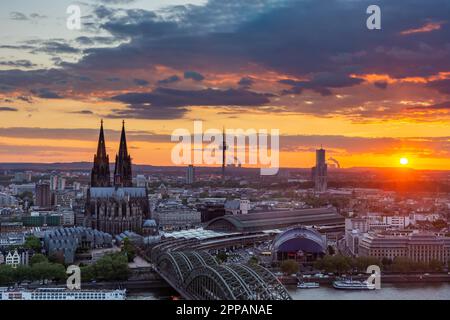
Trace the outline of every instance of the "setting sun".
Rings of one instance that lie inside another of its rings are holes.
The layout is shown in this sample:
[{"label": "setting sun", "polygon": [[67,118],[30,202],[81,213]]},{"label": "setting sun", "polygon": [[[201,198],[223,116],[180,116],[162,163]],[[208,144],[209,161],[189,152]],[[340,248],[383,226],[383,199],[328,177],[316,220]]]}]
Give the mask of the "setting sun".
[{"label": "setting sun", "polygon": [[401,158],[400,160],[400,164],[403,165],[407,165],[409,162],[410,161],[406,158]]}]

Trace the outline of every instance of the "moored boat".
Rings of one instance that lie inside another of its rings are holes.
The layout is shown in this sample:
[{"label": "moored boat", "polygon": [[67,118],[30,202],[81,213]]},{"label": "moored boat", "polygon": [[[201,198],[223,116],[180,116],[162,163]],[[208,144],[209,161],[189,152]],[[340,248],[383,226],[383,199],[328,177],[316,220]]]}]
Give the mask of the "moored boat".
[{"label": "moored boat", "polygon": [[33,290],[20,288],[0,288],[0,301],[3,300],[125,300],[126,296],[126,290],[69,290],[65,288],[38,288]]},{"label": "moored boat", "polygon": [[319,288],[320,286],[320,284],[316,282],[298,282],[297,287],[297,288],[302,289],[310,289]]},{"label": "moored boat", "polygon": [[338,280],[333,282],[333,286],[335,289],[348,290],[371,290],[375,289],[375,285],[370,283],[366,281],[361,281],[353,280],[349,279],[351,280]]}]

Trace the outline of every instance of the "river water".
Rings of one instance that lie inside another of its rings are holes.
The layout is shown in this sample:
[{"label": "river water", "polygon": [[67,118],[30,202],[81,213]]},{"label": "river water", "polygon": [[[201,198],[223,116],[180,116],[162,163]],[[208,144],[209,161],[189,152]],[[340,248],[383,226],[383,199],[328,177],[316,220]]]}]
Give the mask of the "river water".
[{"label": "river water", "polygon": [[[334,289],[330,286],[322,285],[317,289],[298,289],[295,287],[288,287],[289,292],[294,300],[425,300],[450,300],[450,283],[426,284],[410,284],[383,284],[381,290],[362,291],[358,290],[351,290],[347,291]],[[155,289],[147,292],[130,292],[127,299],[134,300],[156,300],[167,299],[172,295],[178,295],[170,289],[160,290]]]},{"label": "river water", "polygon": [[369,290],[365,291],[355,290],[337,290],[330,286],[323,285],[317,289],[306,289],[288,288],[291,295],[294,300],[425,300],[450,300],[450,283],[440,283],[438,284],[383,284],[381,290]]}]

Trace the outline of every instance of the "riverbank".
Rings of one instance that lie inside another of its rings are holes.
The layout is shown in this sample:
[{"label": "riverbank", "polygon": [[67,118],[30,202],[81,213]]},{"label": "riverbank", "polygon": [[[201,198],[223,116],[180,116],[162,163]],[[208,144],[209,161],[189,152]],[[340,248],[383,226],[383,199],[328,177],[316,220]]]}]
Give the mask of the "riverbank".
[{"label": "riverbank", "polygon": [[[422,284],[431,283],[450,283],[450,275],[446,273],[444,274],[442,273],[426,274],[420,273],[422,274],[385,274],[381,275],[381,283],[389,283],[393,284],[395,283],[399,284],[404,283],[424,283]],[[327,278],[320,277],[316,277],[304,278],[304,282],[318,282],[321,284],[331,284],[336,278],[335,276],[331,276]],[[298,279],[292,276],[284,276],[278,278],[284,285],[293,285],[297,283]],[[369,275],[365,275],[361,276],[352,276],[352,279],[357,280],[367,280]]]}]

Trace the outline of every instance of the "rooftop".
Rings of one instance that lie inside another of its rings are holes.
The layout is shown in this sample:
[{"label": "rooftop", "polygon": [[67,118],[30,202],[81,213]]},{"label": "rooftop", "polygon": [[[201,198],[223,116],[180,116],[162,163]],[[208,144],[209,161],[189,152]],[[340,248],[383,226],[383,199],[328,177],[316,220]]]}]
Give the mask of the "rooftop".
[{"label": "rooftop", "polygon": [[344,224],[344,217],[338,214],[334,208],[317,208],[313,209],[308,209],[275,211],[235,215],[227,215],[213,219],[206,225],[205,229],[219,231],[226,231],[224,230],[242,232],[266,230],[278,228],[282,228],[299,224],[311,226],[313,225],[324,226],[328,226]]}]

